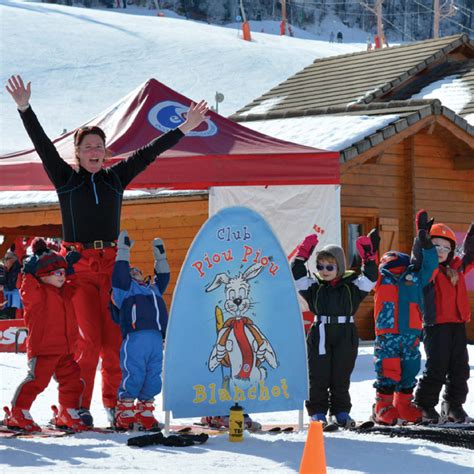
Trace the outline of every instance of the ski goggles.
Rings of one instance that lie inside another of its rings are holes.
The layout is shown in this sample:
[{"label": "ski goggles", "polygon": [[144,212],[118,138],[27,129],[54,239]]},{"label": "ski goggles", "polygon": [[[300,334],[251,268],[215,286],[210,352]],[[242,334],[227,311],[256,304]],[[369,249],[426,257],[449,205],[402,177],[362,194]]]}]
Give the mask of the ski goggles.
[{"label": "ski goggles", "polygon": [[337,267],[336,265],[331,264],[327,265],[317,264],[316,267],[318,271],[322,271],[326,269],[326,270],[330,272],[334,271]]}]

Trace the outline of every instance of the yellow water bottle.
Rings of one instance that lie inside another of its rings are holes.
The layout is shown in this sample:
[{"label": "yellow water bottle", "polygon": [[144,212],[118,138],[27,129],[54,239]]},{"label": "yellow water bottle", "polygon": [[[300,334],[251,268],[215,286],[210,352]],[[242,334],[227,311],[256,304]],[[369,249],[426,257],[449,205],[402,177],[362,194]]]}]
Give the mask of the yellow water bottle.
[{"label": "yellow water bottle", "polygon": [[235,405],[230,408],[229,423],[229,441],[234,442],[239,442],[243,441],[244,425],[244,413],[243,408],[236,403]]}]

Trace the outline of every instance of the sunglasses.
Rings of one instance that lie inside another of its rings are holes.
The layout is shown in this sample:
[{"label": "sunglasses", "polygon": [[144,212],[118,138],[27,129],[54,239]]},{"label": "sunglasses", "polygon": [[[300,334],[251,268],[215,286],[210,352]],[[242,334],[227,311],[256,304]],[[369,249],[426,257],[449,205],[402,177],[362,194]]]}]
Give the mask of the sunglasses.
[{"label": "sunglasses", "polygon": [[336,269],[336,265],[332,265],[332,264],[327,265],[317,264],[316,267],[318,271],[322,271],[326,269],[327,271],[331,272],[335,270]]},{"label": "sunglasses", "polygon": [[441,245],[435,245],[437,251],[443,253],[448,253],[452,250],[451,249],[450,247],[446,247]]},{"label": "sunglasses", "polygon": [[53,275],[57,277],[65,276],[66,272],[64,269],[60,269],[50,272],[50,275]]}]

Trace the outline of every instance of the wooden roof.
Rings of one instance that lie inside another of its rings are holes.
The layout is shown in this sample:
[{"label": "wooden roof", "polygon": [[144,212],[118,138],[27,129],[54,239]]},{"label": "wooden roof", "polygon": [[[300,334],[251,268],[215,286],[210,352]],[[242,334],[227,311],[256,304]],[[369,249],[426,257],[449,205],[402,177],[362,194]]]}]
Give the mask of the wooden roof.
[{"label": "wooden roof", "polygon": [[[448,76],[455,75],[463,79],[463,83],[470,87],[472,99],[459,114],[464,115],[474,112],[474,43],[464,34],[367,52],[355,53],[315,60],[315,62],[244,107],[231,116],[231,120],[242,121],[258,105],[260,110],[266,111],[265,103],[272,104],[268,108],[271,113],[290,113],[294,116],[302,116],[301,112],[310,109],[317,109],[347,106],[354,103],[361,104],[408,99],[427,85]],[[267,116],[267,112],[260,112],[260,120]]]}]

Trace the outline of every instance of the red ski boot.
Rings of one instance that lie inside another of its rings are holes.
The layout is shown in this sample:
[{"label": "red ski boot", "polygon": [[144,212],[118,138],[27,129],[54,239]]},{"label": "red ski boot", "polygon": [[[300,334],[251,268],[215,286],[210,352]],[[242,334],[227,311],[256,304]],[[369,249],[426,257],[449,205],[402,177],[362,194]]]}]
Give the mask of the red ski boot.
[{"label": "red ski boot", "polygon": [[51,406],[53,413],[53,417],[52,422],[57,428],[70,430],[75,431],[84,431],[89,429],[89,427],[85,425],[80,416],[77,409],[71,408],[67,408],[60,406],[59,411],[56,405]]},{"label": "red ski boot", "polygon": [[154,416],[153,412],[155,407],[154,408],[153,400],[142,401],[138,400],[136,407],[136,419],[138,424],[141,425],[142,430],[148,431],[149,430],[154,430],[161,429],[162,425],[161,426]]},{"label": "red ski boot", "polygon": [[421,409],[416,406],[413,402],[413,396],[412,392],[405,393],[403,392],[395,392],[394,399],[393,403],[399,414],[399,417],[404,420],[411,423],[417,423],[422,421],[423,413]]},{"label": "red ski boot", "polygon": [[132,429],[137,422],[136,412],[133,399],[122,399],[117,401],[117,404],[115,410],[115,419],[114,424],[116,428],[121,429],[127,430]]},{"label": "red ski boot", "polygon": [[29,410],[20,408],[14,407],[10,410],[8,407],[4,407],[5,416],[4,421],[4,425],[10,428],[15,428],[29,432],[40,432],[42,431],[39,425],[36,424],[32,418]]},{"label": "red ski boot", "polygon": [[379,424],[386,425],[395,425],[399,418],[399,414],[397,409],[393,405],[393,393],[389,394],[385,394],[378,392],[376,394],[376,402],[373,406],[373,411],[372,418],[374,422]]}]

